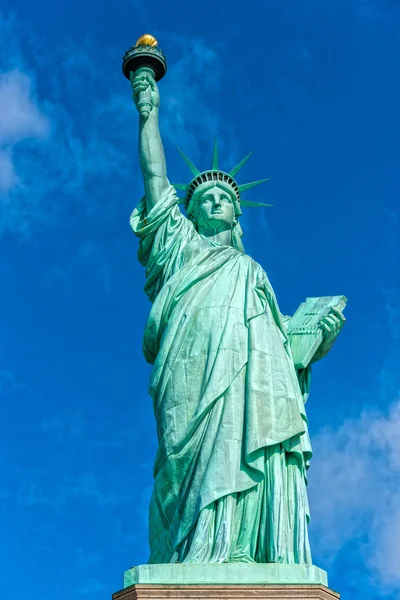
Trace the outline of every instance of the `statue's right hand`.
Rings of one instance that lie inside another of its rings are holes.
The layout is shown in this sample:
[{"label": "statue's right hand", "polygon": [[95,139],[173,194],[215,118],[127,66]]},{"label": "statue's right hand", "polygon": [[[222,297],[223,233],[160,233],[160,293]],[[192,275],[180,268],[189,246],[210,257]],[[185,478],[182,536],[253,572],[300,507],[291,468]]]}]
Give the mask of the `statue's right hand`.
[{"label": "statue's right hand", "polygon": [[151,104],[154,108],[158,108],[160,101],[160,97],[158,87],[156,82],[153,76],[149,73],[145,73],[134,75],[131,71],[131,83],[133,91],[133,99],[136,106],[138,109],[138,104],[140,97],[140,92],[146,92],[146,98]]}]

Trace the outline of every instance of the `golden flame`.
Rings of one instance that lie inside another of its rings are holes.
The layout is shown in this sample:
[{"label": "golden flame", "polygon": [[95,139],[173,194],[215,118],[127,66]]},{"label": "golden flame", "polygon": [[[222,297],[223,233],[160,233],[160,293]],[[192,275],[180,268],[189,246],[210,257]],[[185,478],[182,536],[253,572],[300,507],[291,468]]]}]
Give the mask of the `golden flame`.
[{"label": "golden flame", "polygon": [[146,46],[150,46],[154,47],[158,45],[156,38],[149,34],[145,34],[141,36],[140,36],[136,43],[136,45]]}]

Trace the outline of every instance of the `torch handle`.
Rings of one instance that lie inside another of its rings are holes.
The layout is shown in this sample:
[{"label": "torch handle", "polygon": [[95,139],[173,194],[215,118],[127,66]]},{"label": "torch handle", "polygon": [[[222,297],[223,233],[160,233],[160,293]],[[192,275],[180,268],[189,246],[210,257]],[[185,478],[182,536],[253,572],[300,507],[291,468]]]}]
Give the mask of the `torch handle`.
[{"label": "torch handle", "polygon": [[[139,92],[138,96],[137,107],[140,115],[146,120],[147,120],[153,108],[151,100],[151,95],[152,91],[150,86],[145,90]],[[147,73],[151,75],[154,79],[155,77],[154,71],[148,67],[139,67],[135,72],[131,71],[130,76],[131,82],[133,79],[133,77]]]}]

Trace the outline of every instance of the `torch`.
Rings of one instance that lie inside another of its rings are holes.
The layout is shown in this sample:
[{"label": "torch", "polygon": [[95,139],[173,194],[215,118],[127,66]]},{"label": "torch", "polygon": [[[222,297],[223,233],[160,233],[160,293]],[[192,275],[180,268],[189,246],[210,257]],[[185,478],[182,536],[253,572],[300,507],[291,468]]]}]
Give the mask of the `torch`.
[{"label": "torch", "polygon": [[[149,34],[145,34],[140,37],[134,46],[127,50],[123,58],[122,70],[125,77],[131,81],[137,75],[148,73],[152,75],[156,81],[162,80],[167,70],[166,58],[162,50],[158,46],[157,40]],[[140,115],[147,119],[152,109],[151,98],[151,89],[139,92],[138,107]]]}]

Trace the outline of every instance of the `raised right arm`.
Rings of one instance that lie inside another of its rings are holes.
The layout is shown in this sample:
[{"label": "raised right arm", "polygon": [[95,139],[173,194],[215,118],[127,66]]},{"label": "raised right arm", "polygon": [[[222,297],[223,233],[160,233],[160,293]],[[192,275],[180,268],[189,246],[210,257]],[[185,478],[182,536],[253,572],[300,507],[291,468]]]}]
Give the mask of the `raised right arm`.
[{"label": "raised right arm", "polygon": [[169,187],[166,170],[166,164],[165,155],[160,135],[158,119],[160,98],[157,84],[152,76],[146,73],[132,78],[133,99],[137,107],[140,91],[146,91],[153,107],[147,119],[142,115],[139,116],[139,154],[140,164],[143,176],[147,209],[148,213],[157,202],[158,202]]}]

